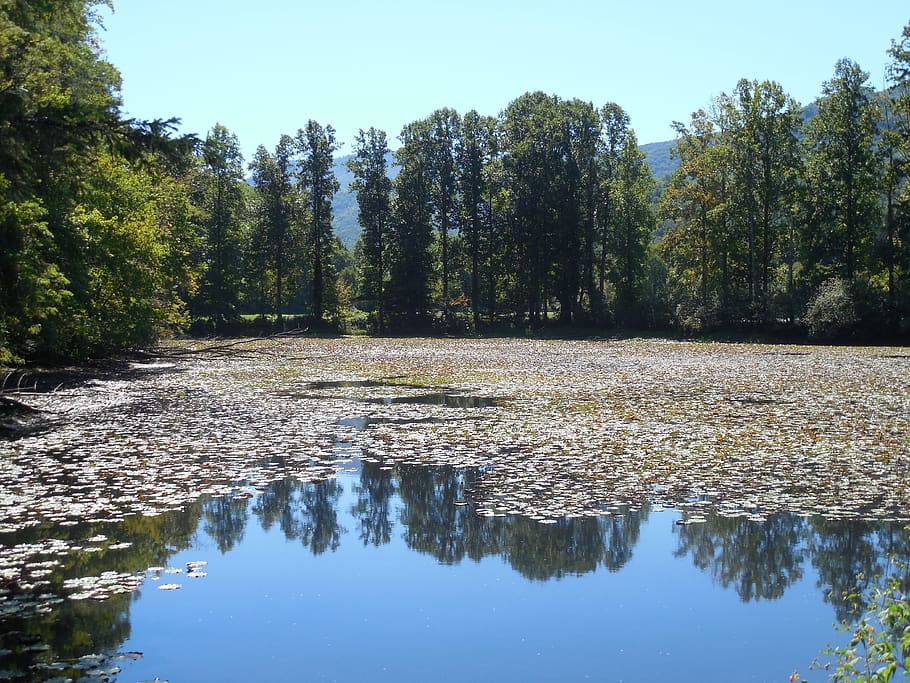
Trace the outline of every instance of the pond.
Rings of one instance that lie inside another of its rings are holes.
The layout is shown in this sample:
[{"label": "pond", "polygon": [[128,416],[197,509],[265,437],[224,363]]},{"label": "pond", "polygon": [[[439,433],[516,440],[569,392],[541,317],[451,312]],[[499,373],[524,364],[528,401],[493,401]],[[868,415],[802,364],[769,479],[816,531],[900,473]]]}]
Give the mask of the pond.
[{"label": "pond", "polygon": [[806,669],[826,643],[845,638],[831,624],[854,616],[838,596],[910,559],[906,519],[909,392],[904,351],[624,342],[290,339],[184,356],[179,346],[164,363],[145,364],[22,397],[48,413],[46,428],[0,443],[0,680],[235,681],[334,680],[566,680],[783,681],[796,668],[810,680],[825,680],[825,673]]}]

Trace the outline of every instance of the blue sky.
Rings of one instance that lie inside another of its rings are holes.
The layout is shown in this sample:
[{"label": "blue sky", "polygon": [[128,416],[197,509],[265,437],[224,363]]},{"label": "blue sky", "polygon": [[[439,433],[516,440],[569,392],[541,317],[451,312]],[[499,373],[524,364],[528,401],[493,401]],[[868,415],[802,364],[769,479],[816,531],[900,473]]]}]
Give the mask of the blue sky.
[{"label": "blue sky", "polygon": [[131,117],[183,119],[182,131],[203,135],[218,121],[238,135],[247,160],[260,143],[272,150],[282,133],[293,134],[310,119],[334,126],[347,152],[359,127],[385,129],[394,145],[402,126],[443,106],[495,116],[520,94],[535,89],[600,105],[613,100],[627,111],[641,143],[672,139],[671,121],[687,121],[692,111],[707,106],[712,97],[732,90],[739,78],[776,80],[803,105],[816,98],[839,57],[850,57],[868,72],[875,88],[883,85],[888,49],[910,19],[907,0],[766,0],[759,2],[536,0],[464,0],[448,3],[414,0],[115,0],[115,13],[103,9],[103,40],[109,60],[122,72],[124,109]]}]

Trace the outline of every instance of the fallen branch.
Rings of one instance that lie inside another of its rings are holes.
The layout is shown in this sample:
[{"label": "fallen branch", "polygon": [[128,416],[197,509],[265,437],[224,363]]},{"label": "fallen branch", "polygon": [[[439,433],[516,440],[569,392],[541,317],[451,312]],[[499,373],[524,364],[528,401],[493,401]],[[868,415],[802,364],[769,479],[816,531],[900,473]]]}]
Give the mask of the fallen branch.
[{"label": "fallen branch", "polygon": [[274,333],[266,336],[245,338],[229,342],[211,345],[200,348],[186,348],[170,349],[158,348],[153,351],[136,351],[135,354],[149,359],[177,359],[189,356],[196,356],[206,354],[216,354],[220,357],[234,356],[246,353],[254,354],[264,352],[264,349],[236,349],[241,345],[267,341],[301,335],[306,332],[307,328]]},{"label": "fallen branch", "polygon": [[50,423],[47,412],[33,407],[9,396],[0,395],[0,439],[15,439],[45,429]]},{"label": "fallen branch", "polygon": [[17,411],[30,414],[37,414],[46,412],[33,407],[16,399],[11,398],[8,396],[0,394],[0,406],[5,411]]}]

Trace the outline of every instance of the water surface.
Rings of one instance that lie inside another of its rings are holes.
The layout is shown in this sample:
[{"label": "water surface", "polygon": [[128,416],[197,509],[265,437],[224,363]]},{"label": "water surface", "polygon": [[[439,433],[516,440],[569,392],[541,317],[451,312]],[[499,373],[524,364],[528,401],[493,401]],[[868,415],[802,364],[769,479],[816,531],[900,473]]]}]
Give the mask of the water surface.
[{"label": "water surface", "polygon": [[[105,662],[116,680],[222,681],[503,680],[540,681],[783,681],[795,667],[803,670],[827,642],[840,638],[831,623],[850,614],[827,596],[853,587],[857,571],[871,576],[888,568],[890,553],[910,557],[898,524],[822,520],[785,514],[762,521],[644,508],[611,515],[563,518],[547,524],[520,516],[483,517],[469,501],[478,470],[342,460],[338,477],[313,483],[282,479],[254,491],[240,485],[226,495],[201,499],[184,511],[71,532],[134,542],[128,549],[74,553],[54,572],[99,574],[110,565],[143,574],[138,591],[97,600],[67,600],[47,614],[7,621],[3,648],[21,650],[10,630],[32,634],[33,645],[48,648],[0,658],[9,680],[50,680],[29,665],[70,661],[89,653],[142,653]],[[64,529],[32,530],[32,542]]]},{"label": "water surface", "polygon": [[839,597],[906,560],[910,449],[910,380],[903,363],[882,350],[680,344],[661,342],[542,342],[531,340],[293,340],[253,343],[236,357],[180,357],[171,363],[140,366],[26,397],[43,412],[43,428],[0,443],[0,680],[237,681],[336,680],[470,680],[783,681],[795,668],[814,681],[807,665],[827,643],[842,638],[831,623],[854,618]]}]

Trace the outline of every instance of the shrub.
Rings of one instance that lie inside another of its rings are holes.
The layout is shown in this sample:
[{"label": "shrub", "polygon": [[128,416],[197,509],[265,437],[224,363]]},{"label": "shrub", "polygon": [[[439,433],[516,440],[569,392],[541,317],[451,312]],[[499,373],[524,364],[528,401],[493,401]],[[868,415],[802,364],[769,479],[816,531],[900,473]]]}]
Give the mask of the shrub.
[{"label": "shrub", "polygon": [[850,285],[840,278],[832,278],[821,284],[808,304],[805,316],[805,321],[811,338],[829,340],[845,336],[853,330],[857,321],[857,317],[853,294]]},{"label": "shrub", "polygon": [[[865,612],[855,625],[842,624],[842,628],[853,635],[845,645],[825,649],[822,653],[835,659],[823,664],[816,660],[810,668],[822,668],[829,672],[832,683],[890,683],[898,679],[906,680],[910,673],[910,599],[899,576],[893,576],[886,581],[884,587],[874,588],[867,593],[858,592],[846,595],[845,599],[865,603]],[[795,671],[790,677],[790,681],[806,681]]]}]

